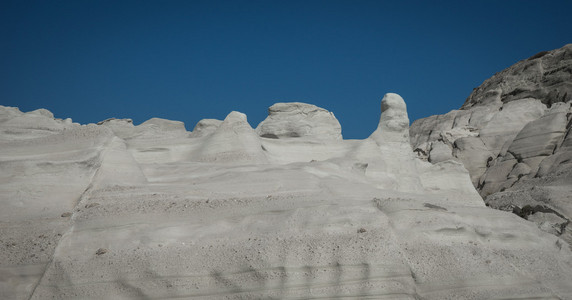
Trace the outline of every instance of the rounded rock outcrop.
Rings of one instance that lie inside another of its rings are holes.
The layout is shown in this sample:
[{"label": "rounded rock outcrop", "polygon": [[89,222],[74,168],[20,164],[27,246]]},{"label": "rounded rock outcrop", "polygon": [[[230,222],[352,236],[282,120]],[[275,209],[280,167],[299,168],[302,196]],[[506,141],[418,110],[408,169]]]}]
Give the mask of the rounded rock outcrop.
[{"label": "rounded rock outcrop", "polygon": [[310,137],[313,139],[342,140],[341,126],[333,113],[314,105],[297,102],[291,102],[289,103],[277,103],[271,106],[268,110],[269,113],[267,118],[259,124],[256,130],[259,136],[267,138],[276,138],[274,139],[287,138]]},{"label": "rounded rock outcrop", "polygon": [[202,119],[197,123],[192,132],[190,136],[193,137],[201,137],[206,136],[215,132],[217,128],[221,125],[223,121],[215,119]]},{"label": "rounded rock outcrop", "polygon": [[180,121],[175,121],[166,119],[158,118],[152,118],[148,120],[139,125],[140,126],[145,126],[154,127],[161,131],[187,132],[184,123]]}]

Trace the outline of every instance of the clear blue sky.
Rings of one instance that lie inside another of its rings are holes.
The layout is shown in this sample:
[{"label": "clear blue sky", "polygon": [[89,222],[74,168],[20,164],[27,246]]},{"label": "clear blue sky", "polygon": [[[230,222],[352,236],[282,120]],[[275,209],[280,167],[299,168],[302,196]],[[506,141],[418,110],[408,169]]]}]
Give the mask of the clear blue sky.
[{"label": "clear blue sky", "polygon": [[253,128],[267,116],[267,108],[274,103],[296,101],[311,103],[334,112],[342,125],[344,138],[365,138],[376,128],[379,117],[379,101],[386,92],[400,93],[407,102],[411,121],[434,114],[441,114],[460,107],[473,88],[495,73],[540,51],[555,49],[572,42],[572,1],[310,1],[117,1],[13,1],[1,0],[0,8],[0,104],[19,107],[23,111],[47,108],[60,118],[70,117],[81,124],[96,122],[110,117],[131,118],[138,124],[152,117],[184,121],[188,131],[202,118],[222,119],[232,110],[246,113]]}]

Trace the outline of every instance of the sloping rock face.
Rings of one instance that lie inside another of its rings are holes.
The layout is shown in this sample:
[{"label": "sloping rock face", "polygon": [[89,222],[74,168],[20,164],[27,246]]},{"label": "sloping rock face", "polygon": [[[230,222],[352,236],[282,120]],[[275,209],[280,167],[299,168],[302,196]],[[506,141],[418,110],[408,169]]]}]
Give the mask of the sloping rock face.
[{"label": "sloping rock face", "polygon": [[217,299],[308,299],[312,298],[401,299],[466,299],[519,298],[572,299],[572,251],[565,242],[511,213],[487,208],[473,187],[468,174],[461,164],[450,160],[433,164],[416,159],[408,140],[408,120],[405,103],[399,95],[389,93],[382,99],[380,125],[366,140],[312,139],[308,136],[269,138],[251,128],[245,115],[232,111],[224,121],[201,121],[190,134],[181,123],[155,119],[137,126],[127,120],[112,120],[96,125],[81,125],[55,119],[44,111],[23,114],[13,107],[0,109],[0,215],[0,299],[151,299],[178,298]]},{"label": "sloping rock face", "polygon": [[571,80],[572,72],[572,43],[561,48],[551,51],[543,51],[496,74],[492,77],[484,81],[482,85],[475,89],[467,99],[461,108],[465,110],[477,106],[486,106],[498,101],[504,103],[527,98],[539,99],[545,105],[550,106],[555,103],[564,102],[569,102],[572,98],[572,84]]},{"label": "sloping rock face", "polygon": [[[571,127],[572,121],[572,43],[562,48],[540,53],[518,63],[486,80],[482,85],[474,90],[461,108],[439,116],[433,116],[413,122],[410,130],[412,146],[420,157],[436,162],[452,159],[463,163],[470,173],[472,181],[487,204],[495,208],[512,211],[536,222],[539,227],[558,235],[572,244],[572,231],[568,226],[572,217],[572,182],[570,173],[572,169]],[[536,212],[547,217],[537,217]]]}]

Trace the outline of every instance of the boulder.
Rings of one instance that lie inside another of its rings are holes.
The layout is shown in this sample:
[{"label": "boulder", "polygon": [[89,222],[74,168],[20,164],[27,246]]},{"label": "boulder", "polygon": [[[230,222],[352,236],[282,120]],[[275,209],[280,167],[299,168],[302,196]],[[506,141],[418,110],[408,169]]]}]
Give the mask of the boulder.
[{"label": "boulder", "polygon": [[341,130],[341,126],[333,113],[326,110],[310,104],[294,102],[288,103],[277,103],[271,106],[268,110],[268,117],[257,126],[256,131],[261,137],[268,138],[296,138],[305,137],[317,140],[342,140]]}]

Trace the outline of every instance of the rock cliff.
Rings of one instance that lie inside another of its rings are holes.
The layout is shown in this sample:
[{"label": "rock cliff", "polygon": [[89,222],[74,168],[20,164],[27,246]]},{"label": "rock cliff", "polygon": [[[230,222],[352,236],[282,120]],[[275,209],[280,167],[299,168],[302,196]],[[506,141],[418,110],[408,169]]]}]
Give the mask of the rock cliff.
[{"label": "rock cliff", "polygon": [[339,124],[331,113],[311,105],[296,103],[278,105],[255,131],[242,113],[232,112],[222,121],[204,119],[189,133],[181,122],[153,119],[136,126],[129,120],[108,120],[99,124],[82,125],[55,118],[45,110],[23,113],[16,108],[0,107],[0,248],[0,299],[160,299],[164,298],[239,299],[281,298],[286,299],[333,298],[386,299],[448,299],[535,298],[572,299],[572,251],[565,242],[511,213],[488,208],[476,192],[462,164],[449,160],[432,164],[416,158],[408,141],[408,120],[405,102],[398,94],[388,94],[382,99],[380,125],[366,140],[343,140],[339,134]]},{"label": "rock cliff", "polygon": [[412,124],[410,131],[412,147],[419,156],[435,163],[451,159],[463,163],[471,175],[471,180],[487,204],[495,208],[511,211],[536,223],[542,229],[557,235],[572,243],[572,229],[568,227],[572,218],[572,136],[571,132],[572,116],[572,43],[559,49],[539,53],[496,74],[473,91],[461,108],[445,114],[418,120]]}]

